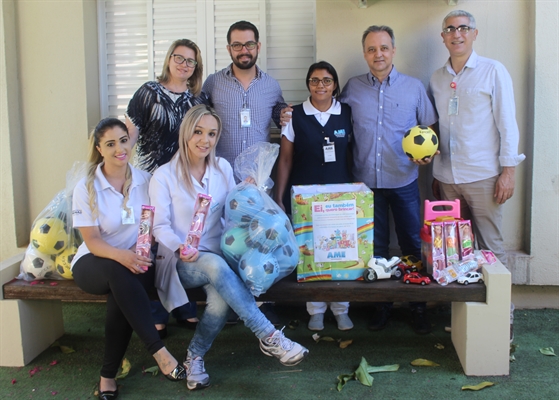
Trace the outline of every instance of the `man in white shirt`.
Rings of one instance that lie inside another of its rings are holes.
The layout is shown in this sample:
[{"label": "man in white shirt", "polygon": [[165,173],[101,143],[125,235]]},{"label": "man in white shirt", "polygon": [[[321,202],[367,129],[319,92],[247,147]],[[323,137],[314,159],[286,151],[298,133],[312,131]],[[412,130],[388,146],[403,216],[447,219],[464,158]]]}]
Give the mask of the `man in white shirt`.
[{"label": "man in white shirt", "polygon": [[491,250],[502,263],[506,265],[506,257],[503,245],[502,224],[502,205],[513,195],[515,182],[515,167],[526,157],[518,152],[519,132],[515,117],[515,103],[511,77],[504,66],[497,61],[480,56],[472,49],[478,33],[474,17],[466,11],[456,10],[448,14],[443,21],[441,37],[451,56],[443,67],[435,71],[430,80],[429,94],[434,101],[439,117],[440,155],[434,159],[433,170],[434,179],[433,190],[435,197],[449,200],[460,199],[462,218],[472,220],[479,248]]}]

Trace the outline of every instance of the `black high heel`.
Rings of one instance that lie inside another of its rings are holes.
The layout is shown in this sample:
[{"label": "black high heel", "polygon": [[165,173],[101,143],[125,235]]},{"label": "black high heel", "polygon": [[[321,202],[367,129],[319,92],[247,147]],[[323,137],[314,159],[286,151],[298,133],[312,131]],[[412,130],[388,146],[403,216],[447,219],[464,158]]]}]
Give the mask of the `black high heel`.
[{"label": "black high heel", "polygon": [[168,380],[173,381],[180,381],[186,379],[186,375],[187,375],[185,368],[179,363],[178,363],[174,370],[169,373],[164,375]]},{"label": "black high heel", "polygon": [[117,388],[117,389],[113,391],[101,391],[100,388],[100,382],[99,384],[98,395],[98,399],[101,400],[112,400],[117,399],[119,393],[118,389],[118,385]]}]

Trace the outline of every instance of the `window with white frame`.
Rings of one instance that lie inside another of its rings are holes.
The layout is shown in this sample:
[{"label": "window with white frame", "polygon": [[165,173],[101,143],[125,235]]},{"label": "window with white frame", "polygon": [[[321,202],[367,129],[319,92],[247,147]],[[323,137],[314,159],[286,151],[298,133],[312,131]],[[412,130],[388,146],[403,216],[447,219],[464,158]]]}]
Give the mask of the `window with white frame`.
[{"label": "window with white frame", "polygon": [[315,29],[316,23],[315,0],[106,0],[98,0],[98,15],[101,109],[103,117],[123,117],[131,96],[144,82],[155,79],[161,72],[164,57],[169,46],[175,39],[186,38],[194,41],[201,48],[206,76],[227,66],[231,61],[226,48],[226,34],[230,25],[240,20],[246,20],[255,24],[259,30],[262,47],[258,62],[259,66],[279,82],[286,102],[295,104],[303,102],[308,94],[304,81],[308,67],[315,61]]}]

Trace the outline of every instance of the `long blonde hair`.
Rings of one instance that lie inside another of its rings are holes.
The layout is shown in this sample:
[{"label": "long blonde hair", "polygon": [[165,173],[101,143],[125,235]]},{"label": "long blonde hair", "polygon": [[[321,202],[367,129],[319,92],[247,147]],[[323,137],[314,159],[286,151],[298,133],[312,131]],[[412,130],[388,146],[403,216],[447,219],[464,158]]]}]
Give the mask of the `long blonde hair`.
[{"label": "long blonde hair", "polygon": [[[106,118],[101,120],[91,133],[89,139],[88,162],[86,180],[86,186],[89,197],[89,203],[93,218],[97,218],[98,214],[97,201],[97,194],[94,187],[95,174],[98,166],[104,160],[97,148],[100,144],[101,139],[108,130],[116,127],[120,128],[128,134],[128,130],[125,124],[117,118]],[[129,213],[130,211],[127,205],[130,193],[130,188],[132,181],[132,174],[129,164],[127,167],[123,189],[123,193],[124,197],[122,205],[122,209]]]},{"label": "long blonde hair", "polygon": [[[222,123],[220,118],[217,114],[214,109],[204,104],[200,104],[191,108],[186,114],[181,124],[179,132],[179,148],[175,156],[178,160],[177,165],[177,174],[184,184],[188,192],[194,196],[196,194],[190,172],[192,163],[188,151],[188,141],[193,137],[195,129],[197,125],[203,116],[210,115],[216,119],[218,126],[218,131],[216,137],[216,145],[219,140],[222,128]],[[214,146],[206,157],[206,164],[215,168],[223,174],[219,167],[215,153],[216,146]]]},{"label": "long blonde hair", "polygon": [[192,75],[187,82],[189,90],[194,96],[198,96],[200,93],[202,88],[203,72],[203,62],[201,52],[197,45],[192,41],[188,39],[178,39],[173,42],[169,48],[164,61],[161,75],[156,78],[162,84],[166,83],[171,79],[169,64],[172,55],[177,47],[182,46],[189,48],[194,51],[197,64]]}]

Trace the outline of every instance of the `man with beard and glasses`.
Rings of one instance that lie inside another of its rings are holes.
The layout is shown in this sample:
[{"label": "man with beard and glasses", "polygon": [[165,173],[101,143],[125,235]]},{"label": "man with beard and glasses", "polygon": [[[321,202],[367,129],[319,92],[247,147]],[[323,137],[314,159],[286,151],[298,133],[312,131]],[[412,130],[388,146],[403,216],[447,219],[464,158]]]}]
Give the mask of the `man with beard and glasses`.
[{"label": "man with beard and glasses", "polygon": [[208,76],[201,90],[210,97],[211,104],[223,121],[222,135],[216,147],[216,154],[224,158],[234,166],[234,160],[243,151],[258,142],[271,140],[269,130],[271,118],[279,127],[281,110],[287,107],[282,96],[282,92],[278,82],[260,69],[256,64],[261,45],[258,30],[252,23],[245,21],[239,21],[230,26],[227,35],[227,48],[232,60],[232,64],[222,70]]}]

